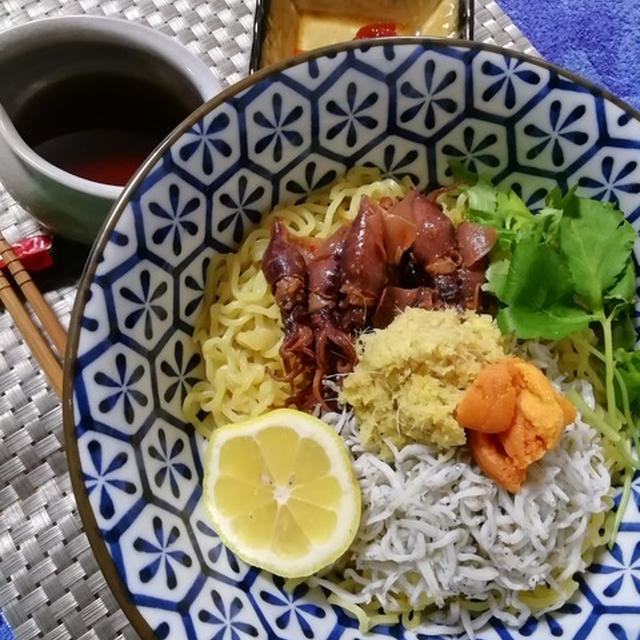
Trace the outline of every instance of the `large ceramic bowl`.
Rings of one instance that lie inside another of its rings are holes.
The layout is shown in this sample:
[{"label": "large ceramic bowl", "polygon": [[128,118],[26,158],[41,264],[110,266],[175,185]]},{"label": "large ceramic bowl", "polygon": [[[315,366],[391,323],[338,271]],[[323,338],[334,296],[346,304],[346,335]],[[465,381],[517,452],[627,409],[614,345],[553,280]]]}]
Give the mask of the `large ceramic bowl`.
[{"label": "large ceramic bowl", "polygon": [[[149,159],[126,189],[102,231],[83,278],[73,315],[65,373],[65,425],[69,463],[79,508],[95,554],[120,604],[142,637],[181,639],[314,638],[335,640],[360,637],[354,619],[328,604],[324,594],[302,585],[287,593],[282,582],[237,560],[218,540],[200,504],[203,440],[180,415],[185,389],[200,376],[201,361],[189,338],[200,305],[207,262],[215,252],[235,250],[249,228],[277,202],[295,199],[357,164],[374,164],[387,174],[410,175],[422,190],[446,181],[450,159],[517,189],[529,206],[537,207],[550,187],[578,184],[582,195],[618,202],[633,223],[640,214],[640,114],[605,92],[551,65],[494,47],[458,42],[406,38],[385,41],[352,43],[304,56],[248,78],[203,106]],[[478,635],[483,640],[550,637],[637,640],[640,622],[640,485],[637,481],[617,541],[580,580],[580,593],[562,610],[514,630],[491,624]],[[426,638],[429,630],[379,626],[370,637]]]}]

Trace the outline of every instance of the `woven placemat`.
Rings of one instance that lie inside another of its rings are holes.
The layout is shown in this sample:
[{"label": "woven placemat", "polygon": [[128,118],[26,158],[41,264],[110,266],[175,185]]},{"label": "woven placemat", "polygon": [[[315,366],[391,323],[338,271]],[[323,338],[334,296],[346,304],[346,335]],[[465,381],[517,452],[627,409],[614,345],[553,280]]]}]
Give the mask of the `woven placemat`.
[{"label": "woven placemat", "polygon": [[[10,318],[5,312],[0,313],[0,607],[17,640],[43,638],[47,640],[132,639],[138,638],[111,593],[91,551],[75,505],[63,448],[62,417],[59,403]],[[208,64],[223,84],[231,84],[245,75],[248,65],[255,0],[3,0],[0,4],[0,30],[45,16],[85,13],[121,17],[143,23],[176,38]],[[476,39],[536,54],[535,50],[494,1],[476,1]],[[0,228],[10,242],[39,231],[37,223],[0,188]],[[46,293],[44,296],[67,327],[76,287],[67,287]]]},{"label": "woven placemat", "polygon": [[476,40],[520,51],[535,56],[539,55],[534,47],[496,2],[492,0],[476,0],[475,7],[475,29],[474,36]]}]

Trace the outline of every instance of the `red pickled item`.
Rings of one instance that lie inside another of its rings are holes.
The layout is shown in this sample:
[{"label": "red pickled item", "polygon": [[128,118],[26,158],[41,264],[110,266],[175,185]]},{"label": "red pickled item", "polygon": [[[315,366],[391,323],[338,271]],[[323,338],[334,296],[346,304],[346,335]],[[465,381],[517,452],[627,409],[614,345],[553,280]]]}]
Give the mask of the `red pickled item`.
[{"label": "red pickled item", "polygon": [[354,38],[355,40],[360,39],[383,37],[394,36],[398,35],[396,31],[396,22],[381,22],[379,23],[372,23],[362,26],[357,32]]},{"label": "red pickled item", "polygon": [[[50,252],[52,244],[52,237],[44,235],[37,235],[22,239],[12,245],[12,249],[17,258],[20,259],[24,267],[29,271],[38,271],[43,270],[53,265],[53,259]],[[6,265],[5,261],[0,258],[0,268],[4,268]]]}]

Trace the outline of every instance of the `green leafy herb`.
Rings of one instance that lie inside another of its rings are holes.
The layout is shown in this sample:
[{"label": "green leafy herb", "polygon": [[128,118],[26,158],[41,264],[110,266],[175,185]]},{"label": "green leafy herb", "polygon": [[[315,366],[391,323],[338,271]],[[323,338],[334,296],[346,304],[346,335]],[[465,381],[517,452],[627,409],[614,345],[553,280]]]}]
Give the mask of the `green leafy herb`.
[{"label": "green leafy herb", "polygon": [[635,297],[635,267],[632,261],[628,261],[624,269],[616,282],[608,290],[605,294],[605,298],[609,300],[616,300],[624,302],[632,302]]},{"label": "green leafy herb", "polygon": [[560,249],[570,270],[576,294],[582,298],[586,307],[594,311],[603,309],[603,299],[607,291],[615,286],[619,275],[625,270],[630,262],[630,252],[637,234],[630,225],[622,220],[622,213],[607,205],[600,203],[575,197],[570,201],[571,215],[565,215],[560,224]]},{"label": "green leafy herb", "polygon": [[627,397],[630,407],[637,409],[640,402],[640,350],[626,351],[620,348],[615,354],[617,369],[624,385],[626,387]]},{"label": "green leafy herb", "polygon": [[487,180],[479,179],[472,185],[461,186],[468,198],[467,218],[475,222],[494,227],[498,232],[498,245],[500,252],[512,252],[522,239],[535,236],[546,241],[550,233],[554,233],[561,215],[563,211],[549,207],[544,208],[535,215],[530,211],[520,197],[513,191],[504,192],[497,189]]},{"label": "green leafy herb", "polygon": [[485,276],[486,281],[482,288],[486,292],[492,293],[499,299],[503,298],[504,294],[504,290],[510,266],[510,259],[493,260],[487,269]]},{"label": "green leafy herb", "polygon": [[613,345],[616,350],[628,351],[633,350],[636,340],[636,331],[629,306],[625,306],[624,308],[620,309],[616,316],[616,321],[612,327],[613,335]]},{"label": "green leafy herb", "polygon": [[525,238],[516,246],[505,281],[498,297],[506,305],[498,313],[498,324],[504,332],[514,332],[518,337],[526,339],[534,338],[557,339],[574,332],[586,330],[591,320],[591,315],[573,305],[571,296],[573,291],[569,270],[561,255],[547,244],[539,243],[536,238]]},{"label": "green leafy herb", "polygon": [[590,316],[576,308],[557,304],[543,309],[534,309],[524,308],[513,305],[501,310],[498,315],[498,325],[503,333],[514,333],[521,339],[542,339],[557,340],[569,334],[585,330],[589,326]]}]

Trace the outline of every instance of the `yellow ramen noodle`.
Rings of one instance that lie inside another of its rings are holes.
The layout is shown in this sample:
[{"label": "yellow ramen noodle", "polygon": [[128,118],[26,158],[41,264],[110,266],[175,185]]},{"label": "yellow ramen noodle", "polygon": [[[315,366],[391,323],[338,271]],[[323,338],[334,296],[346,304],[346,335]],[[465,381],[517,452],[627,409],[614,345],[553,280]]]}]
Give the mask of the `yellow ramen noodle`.
[{"label": "yellow ramen noodle", "polygon": [[284,404],[288,394],[288,385],[278,379],[282,366],[278,351],[283,337],[280,313],[261,269],[261,258],[268,243],[273,219],[279,217],[294,234],[312,237],[326,238],[340,225],[354,218],[357,213],[361,196],[366,195],[377,199],[387,196],[396,198],[404,196],[413,185],[407,177],[401,181],[389,178],[383,179],[377,169],[356,167],[325,189],[312,193],[300,204],[278,206],[263,218],[259,226],[250,232],[236,253],[214,255],[208,269],[202,311],[196,323],[193,338],[202,355],[204,363],[204,379],[196,383],[187,395],[183,407],[186,416],[203,435],[208,435],[215,427],[257,416],[274,407]]}]

